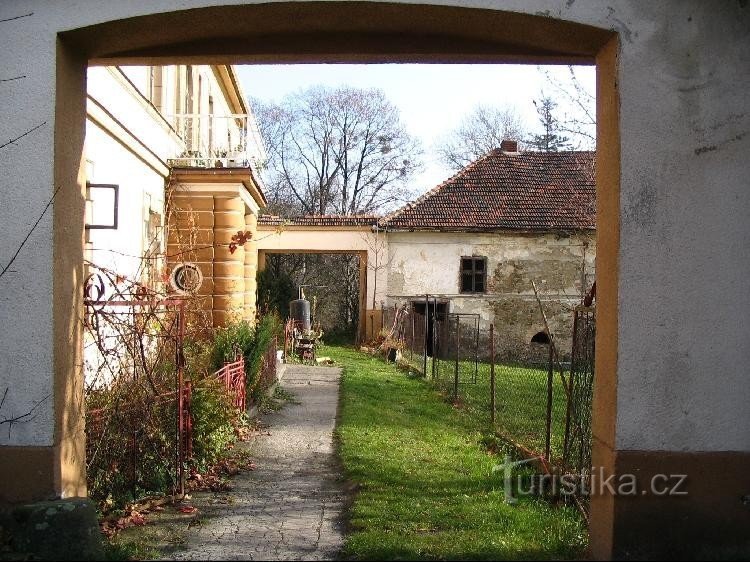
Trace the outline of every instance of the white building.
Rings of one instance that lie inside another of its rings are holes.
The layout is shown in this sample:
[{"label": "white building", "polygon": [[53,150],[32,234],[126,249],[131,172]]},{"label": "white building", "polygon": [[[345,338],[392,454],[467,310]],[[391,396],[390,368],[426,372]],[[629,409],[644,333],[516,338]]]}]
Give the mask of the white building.
[{"label": "white building", "polygon": [[175,167],[256,169],[266,158],[254,117],[249,109],[232,67],[227,65],[205,66],[126,66],[91,67],[88,71],[86,139],[85,148],[88,200],[86,242],[87,260],[99,267],[110,269],[133,280],[150,284],[159,280],[166,265],[162,260],[150,258],[163,255],[165,248],[165,188],[169,186],[171,170]]}]

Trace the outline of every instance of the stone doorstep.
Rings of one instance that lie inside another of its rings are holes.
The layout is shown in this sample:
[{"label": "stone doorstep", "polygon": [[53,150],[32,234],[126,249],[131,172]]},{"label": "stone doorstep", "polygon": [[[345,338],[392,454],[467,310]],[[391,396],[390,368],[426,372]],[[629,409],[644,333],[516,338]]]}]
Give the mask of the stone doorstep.
[{"label": "stone doorstep", "polygon": [[[0,543],[0,559],[5,559],[6,555],[32,556],[36,559],[49,560],[102,560],[104,555],[103,543],[98,524],[95,505],[88,498],[71,498],[31,503],[0,509],[0,536],[4,535],[3,542],[8,538],[8,545]],[[10,559],[28,559],[11,557]]]}]

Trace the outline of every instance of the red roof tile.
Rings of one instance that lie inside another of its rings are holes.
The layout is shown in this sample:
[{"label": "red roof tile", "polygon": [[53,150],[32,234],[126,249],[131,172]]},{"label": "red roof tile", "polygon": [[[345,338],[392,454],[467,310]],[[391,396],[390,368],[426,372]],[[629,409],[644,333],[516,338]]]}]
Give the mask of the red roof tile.
[{"label": "red roof tile", "polygon": [[595,228],[595,205],[594,152],[537,152],[505,153],[498,148],[481,157],[415,201],[384,218],[380,223],[391,230],[449,230],[453,231],[540,230],[586,230]]},{"label": "red roof tile", "polygon": [[378,215],[369,214],[365,215],[307,215],[287,218],[274,215],[259,215],[257,224],[267,226],[281,226],[285,225],[294,226],[371,226],[377,224],[381,217]]}]

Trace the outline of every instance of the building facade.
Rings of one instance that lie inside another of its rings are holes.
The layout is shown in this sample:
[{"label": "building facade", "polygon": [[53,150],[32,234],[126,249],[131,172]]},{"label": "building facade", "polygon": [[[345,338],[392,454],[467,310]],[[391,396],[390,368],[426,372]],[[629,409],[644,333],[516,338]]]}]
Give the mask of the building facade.
[{"label": "building facade", "polygon": [[265,204],[258,168],[265,156],[258,129],[231,65],[127,66],[89,67],[87,76],[86,167],[87,199],[86,257],[89,274],[105,271],[161,293],[168,292],[169,273],[183,261],[198,264],[203,280],[199,293],[211,322],[221,326],[231,317],[253,319],[255,306],[255,254],[251,243],[246,257],[244,246],[231,253],[228,246],[237,232],[254,232],[258,209]]},{"label": "building facade", "polygon": [[428,294],[439,314],[476,315],[480,333],[487,333],[490,323],[495,325],[499,356],[509,360],[525,359],[539,351],[530,343],[549,330],[564,355],[570,352],[573,308],[582,301],[594,281],[596,256],[594,158],[593,152],[518,152],[516,143],[505,141],[503,146],[484,155],[417,200],[381,220],[379,226],[388,243],[387,287],[384,302],[388,308],[408,303],[416,311],[423,311],[425,298]]}]

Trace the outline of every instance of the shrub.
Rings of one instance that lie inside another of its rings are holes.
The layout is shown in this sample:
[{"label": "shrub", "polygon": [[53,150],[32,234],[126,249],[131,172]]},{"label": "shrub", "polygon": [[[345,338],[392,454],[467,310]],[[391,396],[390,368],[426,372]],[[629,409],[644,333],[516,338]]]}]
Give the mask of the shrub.
[{"label": "shrub", "polygon": [[91,391],[87,396],[87,472],[89,495],[105,511],[113,507],[121,507],[127,502],[152,493],[159,493],[171,490],[176,486],[176,470],[172,461],[176,454],[176,426],[177,406],[175,396],[162,392],[168,380],[162,374],[172,372],[167,365],[163,368],[155,368],[151,374],[152,382],[158,386],[153,389],[144,377],[127,380],[121,378],[109,387]]},{"label": "shrub", "polygon": [[193,430],[193,462],[199,471],[207,470],[208,466],[216,462],[222,454],[235,440],[234,422],[236,418],[234,406],[231,399],[221,381],[212,377],[206,377],[196,383],[193,394],[192,404]]},{"label": "shrub", "polygon": [[259,321],[257,325],[254,345],[250,352],[245,354],[245,362],[247,378],[247,386],[248,394],[253,401],[257,402],[265,388],[259,383],[262,366],[263,358],[274,337],[280,334],[282,327],[281,320],[275,315],[266,315]]},{"label": "shrub", "polygon": [[248,397],[253,401],[257,401],[261,393],[265,390],[259,383],[260,372],[264,355],[274,337],[281,333],[282,324],[277,315],[265,315],[254,327],[246,321],[238,322],[217,330],[214,339],[211,357],[211,363],[215,371],[220,369],[225,362],[233,359],[237,350],[243,355],[245,362],[246,386]]},{"label": "shrub", "polygon": [[235,357],[235,353],[239,352],[244,355],[247,362],[247,354],[252,350],[255,345],[256,333],[256,328],[246,321],[243,320],[218,329],[215,332],[211,356],[211,362],[214,370],[220,369],[223,365],[225,361],[232,361]]}]

